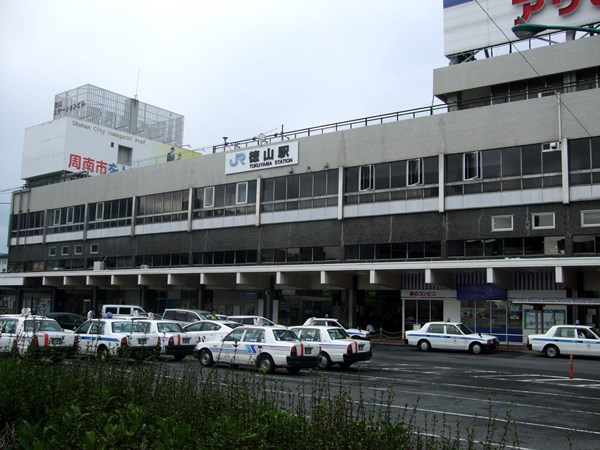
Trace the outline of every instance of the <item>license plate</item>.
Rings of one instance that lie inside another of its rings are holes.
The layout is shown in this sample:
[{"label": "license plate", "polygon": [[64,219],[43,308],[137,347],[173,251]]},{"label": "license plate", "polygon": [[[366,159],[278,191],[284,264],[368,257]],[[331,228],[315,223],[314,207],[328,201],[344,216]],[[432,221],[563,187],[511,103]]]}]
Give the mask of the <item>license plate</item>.
[{"label": "license plate", "polygon": [[143,345],[147,343],[147,338],[142,338],[144,339],[138,339],[138,344]]},{"label": "license plate", "polygon": [[359,348],[360,351],[363,351],[365,347],[365,346],[364,342],[363,344],[359,344],[358,348]]},{"label": "license plate", "polygon": [[305,348],[305,354],[308,355],[312,354],[312,348]]},{"label": "license plate", "polygon": [[182,340],[184,344],[188,344],[190,343],[190,339],[189,337],[187,338],[183,338]]}]

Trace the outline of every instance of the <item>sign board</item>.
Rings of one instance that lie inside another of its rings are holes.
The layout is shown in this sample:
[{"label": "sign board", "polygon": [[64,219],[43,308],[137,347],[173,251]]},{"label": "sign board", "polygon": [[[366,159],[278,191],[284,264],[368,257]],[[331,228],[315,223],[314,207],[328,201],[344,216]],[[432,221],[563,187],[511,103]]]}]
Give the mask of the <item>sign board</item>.
[{"label": "sign board", "polygon": [[453,55],[519,40],[510,29],[516,24],[517,17],[521,17],[528,23],[567,26],[584,26],[594,23],[600,22],[600,0],[444,0],[444,52],[446,56]]},{"label": "sign board", "polygon": [[481,285],[461,285],[457,286],[457,299],[463,301],[473,301],[496,300],[507,300],[507,291],[504,287],[492,284],[483,284]]},{"label": "sign board", "polygon": [[227,153],[225,160],[225,173],[226,175],[257,170],[268,169],[293,165],[298,164],[298,141],[291,142],[282,142],[278,144],[272,144],[256,147],[249,149],[239,149]]}]

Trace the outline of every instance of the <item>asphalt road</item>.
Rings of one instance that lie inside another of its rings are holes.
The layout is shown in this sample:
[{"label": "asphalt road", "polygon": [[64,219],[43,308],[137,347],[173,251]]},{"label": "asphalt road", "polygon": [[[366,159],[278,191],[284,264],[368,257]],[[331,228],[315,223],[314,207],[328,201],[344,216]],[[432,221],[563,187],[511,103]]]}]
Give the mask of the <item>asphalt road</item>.
[{"label": "asphalt road", "polygon": [[[346,388],[357,403],[362,400],[376,409],[379,403],[389,403],[392,412],[408,417],[426,433],[448,437],[455,436],[459,429],[461,439],[471,433],[475,442],[497,444],[502,448],[545,449],[600,449],[600,359],[574,358],[572,379],[570,375],[569,358],[550,359],[530,352],[499,352],[492,354],[472,355],[467,353],[434,351],[424,353],[407,346],[374,345],[373,360],[344,370],[334,368],[326,372],[332,389]],[[299,375],[291,375],[279,370],[273,377],[286,388],[296,390],[300,381],[310,385],[315,374],[304,370]],[[188,357],[185,361],[186,365],[199,363]]]}]

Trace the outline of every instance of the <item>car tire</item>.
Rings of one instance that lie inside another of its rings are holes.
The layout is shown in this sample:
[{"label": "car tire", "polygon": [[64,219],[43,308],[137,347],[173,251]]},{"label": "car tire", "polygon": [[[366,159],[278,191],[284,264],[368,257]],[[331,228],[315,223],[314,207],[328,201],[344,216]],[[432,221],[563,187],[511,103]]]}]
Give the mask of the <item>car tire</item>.
[{"label": "car tire", "polygon": [[481,344],[475,342],[470,345],[470,349],[469,349],[472,354],[478,354],[482,353],[483,348],[482,348]]},{"label": "car tire", "polygon": [[270,355],[261,355],[257,360],[257,366],[258,370],[264,373],[271,374],[275,371],[275,365]]},{"label": "car tire", "polygon": [[107,348],[103,345],[99,347],[98,346],[97,352],[99,359],[103,361],[107,361],[109,358],[109,352]]},{"label": "car tire", "polygon": [[553,345],[549,345],[544,348],[544,354],[546,357],[553,358],[558,357],[560,353],[559,348]]},{"label": "car tire", "polygon": [[421,352],[426,352],[430,350],[431,348],[431,344],[426,340],[421,340],[420,342],[419,340],[418,346],[419,350],[423,351]]},{"label": "car tire", "polygon": [[291,374],[295,374],[299,373],[300,369],[300,367],[287,367],[286,370]]},{"label": "car tire", "polygon": [[205,348],[201,350],[199,354],[198,359],[201,365],[205,367],[209,367],[213,365],[214,363],[213,357],[211,351]]},{"label": "car tire", "polygon": [[319,356],[318,363],[318,369],[322,370],[326,370],[330,368],[332,364],[331,358],[329,356],[326,352],[322,352]]}]

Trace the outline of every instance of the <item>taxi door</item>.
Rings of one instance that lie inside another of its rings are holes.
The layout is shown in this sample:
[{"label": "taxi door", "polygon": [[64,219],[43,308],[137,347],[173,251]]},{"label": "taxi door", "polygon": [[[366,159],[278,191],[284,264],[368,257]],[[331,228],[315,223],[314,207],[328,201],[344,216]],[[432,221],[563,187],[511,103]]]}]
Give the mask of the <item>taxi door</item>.
[{"label": "taxi door", "polygon": [[446,348],[454,350],[467,350],[466,346],[468,343],[467,339],[464,339],[464,336],[459,329],[455,325],[451,324],[446,324]]},{"label": "taxi door", "polygon": [[13,349],[13,343],[16,338],[17,319],[2,319],[0,322],[0,353],[10,353]]},{"label": "taxi door", "polygon": [[213,354],[214,360],[222,363],[241,364],[240,353],[244,351],[242,343],[242,340],[245,330],[236,329],[231,332],[223,339],[220,350],[217,354]]},{"label": "taxi door", "polygon": [[426,332],[427,337],[430,342],[432,348],[439,349],[443,349],[447,348],[447,336],[445,333],[445,328],[443,324],[430,324]]}]

